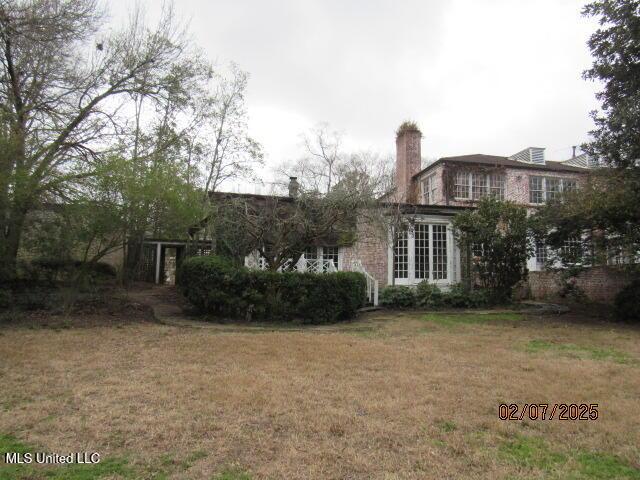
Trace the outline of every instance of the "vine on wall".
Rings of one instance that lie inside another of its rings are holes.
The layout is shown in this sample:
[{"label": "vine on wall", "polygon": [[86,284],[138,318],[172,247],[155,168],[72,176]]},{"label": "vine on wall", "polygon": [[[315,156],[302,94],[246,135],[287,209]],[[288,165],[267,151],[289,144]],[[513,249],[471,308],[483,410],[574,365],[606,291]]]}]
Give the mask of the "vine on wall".
[{"label": "vine on wall", "polygon": [[[461,165],[453,163],[446,163],[444,166],[442,176],[443,193],[446,201],[454,200],[455,182],[456,175],[460,172],[473,173],[478,173],[486,175],[491,174],[502,174],[506,175],[506,168],[503,166],[489,166],[480,164],[471,166],[467,165]],[[461,202],[473,203],[478,201],[469,199],[470,200],[457,200]]]}]

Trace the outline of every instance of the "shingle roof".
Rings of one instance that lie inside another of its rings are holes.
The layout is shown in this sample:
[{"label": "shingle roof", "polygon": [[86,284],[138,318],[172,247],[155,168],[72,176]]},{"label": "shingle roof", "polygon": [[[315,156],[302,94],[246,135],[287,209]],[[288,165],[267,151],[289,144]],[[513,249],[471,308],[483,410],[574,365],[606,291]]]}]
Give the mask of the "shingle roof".
[{"label": "shingle roof", "polygon": [[257,201],[261,201],[277,199],[281,201],[289,202],[293,202],[294,198],[289,196],[262,194],[241,193],[229,192],[223,192],[213,191],[209,193],[209,197],[212,198],[227,200],[232,199],[243,199]]},{"label": "shingle roof", "polygon": [[473,154],[469,155],[465,155],[448,157],[444,157],[429,165],[413,176],[418,176],[427,171],[435,166],[446,162],[455,163],[501,166],[513,168],[528,169],[546,171],[573,172],[578,173],[588,173],[587,169],[568,165],[562,162],[552,161],[546,161],[545,164],[536,164],[523,162],[509,159],[508,157],[482,154]]}]

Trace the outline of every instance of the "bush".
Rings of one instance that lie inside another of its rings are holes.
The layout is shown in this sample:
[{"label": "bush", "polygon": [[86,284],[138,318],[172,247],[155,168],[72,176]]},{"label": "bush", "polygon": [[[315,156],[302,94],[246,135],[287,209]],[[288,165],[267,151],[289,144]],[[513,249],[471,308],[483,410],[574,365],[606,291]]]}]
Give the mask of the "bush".
[{"label": "bush", "polygon": [[447,293],[446,297],[445,302],[448,306],[456,308],[468,308],[472,306],[471,291],[467,289],[461,284],[454,284]]},{"label": "bush", "polygon": [[10,290],[2,288],[1,290],[0,288],[0,309],[4,309],[8,308],[12,305],[13,299],[12,293]]},{"label": "bush", "polygon": [[618,319],[623,320],[640,321],[640,279],[637,279],[621,290],[615,297],[614,306],[615,315]]},{"label": "bush", "polygon": [[509,300],[502,297],[496,296],[495,293],[490,290],[486,289],[480,289],[469,292],[469,306],[475,308],[492,306],[493,305],[503,303]]},{"label": "bush", "polygon": [[387,286],[381,290],[379,297],[379,302],[381,305],[395,308],[410,308],[416,306],[416,296],[415,292],[411,287],[405,286]]},{"label": "bush", "polygon": [[112,265],[102,262],[84,262],[77,260],[61,258],[47,257],[42,257],[32,260],[27,268],[22,267],[27,273],[30,279],[37,281],[44,281],[52,283],[77,279],[80,274],[85,274],[91,281],[111,279],[116,276],[116,270]]},{"label": "bush", "polygon": [[14,307],[20,310],[34,311],[35,310],[49,310],[57,303],[56,292],[54,288],[43,285],[34,284],[25,287],[15,285],[12,294],[12,298],[10,307]]},{"label": "bush", "polygon": [[468,291],[462,284],[454,284],[448,291],[444,292],[436,285],[423,280],[414,290],[410,287],[403,286],[389,287],[384,288],[380,295],[380,301],[381,305],[397,308],[408,308],[416,306],[423,308],[439,308],[443,307],[460,308],[476,308],[489,306],[495,304],[497,300],[490,290],[485,289]]},{"label": "bush", "polygon": [[486,307],[500,302],[499,297],[490,289],[469,290],[462,284],[454,284],[451,288],[445,295],[444,303],[450,307],[459,308],[477,308]]},{"label": "bush", "polygon": [[[474,244],[483,248],[473,256],[471,276],[477,276],[483,288],[491,289],[498,298],[507,300],[511,298],[513,287],[526,277],[526,262],[533,252],[533,246],[528,240],[530,224],[526,208],[509,201],[502,201],[492,197],[485,197],[479,201],[477,209],[460,212],[453,219],[455,237],[464,250],[470,255]],[[456,301],[464,303],[463,295],[457,295]]]},{"label": "bush", "polygon": [[436,308],[441,307],[444,303],[445,298],[441,290],[437,285],[431,284],[426,281],[423,281],[417,285],[416,292],[417,306],[425,308]]},{"label": "bush", "polygon": [[189,258],[182,263],[180,270],[180,288],[187,299],[201,311],[218,316],[236,319],[284,321],[300,320],[304,323],[328,323],[351,318],[364,301],[366,289],[366,282],[362,274],[353,272],[341,272],[317,274],[290,272],[277,272],[254,270],[234,266],[226,259],[210,256]]}]

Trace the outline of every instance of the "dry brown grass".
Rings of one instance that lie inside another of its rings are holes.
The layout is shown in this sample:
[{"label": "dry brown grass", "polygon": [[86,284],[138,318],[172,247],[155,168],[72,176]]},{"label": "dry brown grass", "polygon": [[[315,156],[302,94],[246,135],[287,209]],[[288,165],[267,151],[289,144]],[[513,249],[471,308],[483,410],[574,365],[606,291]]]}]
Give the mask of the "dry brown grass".
[{"label": "dry brown grass", "polygon": [[[174,478],[209,478],[226,466],[237,465],[255,478],[429,478],[506,478],[525,474],[540,478],[541,472],[504,460],[497,447],[516,435],[539,436],[559,452],[570,448],[611,453],[637,467],[640,441],[639,397],[640,387],[640,330],[624,326],[568,323],[565,319],[548,317],[518,322],[460,325],[444,325],[420,320],[420,315],[383,313],[340,327],[296,331],[212,330],[169,327],[155,324],[129,325],[119,328],[52,330],[5,329],[0,336],[0,431],[53,451],[99,450],[105,456],[126,456],[136,465],[152,465],[168,454],[176,458],[204,451],[189,469],[174,473]],[[499,402],[599,403],[601,415],[597,421],[504,422],[496,417]],[[629,361],[620,363],[608,359],[574,358],[556,350],[529,352],[525,347],[531,339],[615,349],[626,354]]]}]

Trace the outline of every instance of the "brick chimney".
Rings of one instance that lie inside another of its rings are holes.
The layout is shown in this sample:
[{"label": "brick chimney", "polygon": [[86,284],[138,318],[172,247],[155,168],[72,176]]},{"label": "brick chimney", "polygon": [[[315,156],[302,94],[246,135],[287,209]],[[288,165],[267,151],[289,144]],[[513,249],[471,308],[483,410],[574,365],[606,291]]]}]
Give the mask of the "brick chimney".
[{"label": "brick chimney", "polygon": [[412,177],[421,170],[421,141],[422,135],[416,124],[412,122],[404,122],[398,129],[396,133],[396,172],[395,176],[396,192],[396,201],[406,203],[413,203],[416,201],[415,196],[415,186],[412,181]]},{"label": "brick chimney", "polygon": [[288,188],[289,197],[296,198],[298,197],[300,186],[299,182],[297,181],[297,177],[292,176],[288,178],[290,179],[289,183]]}]

